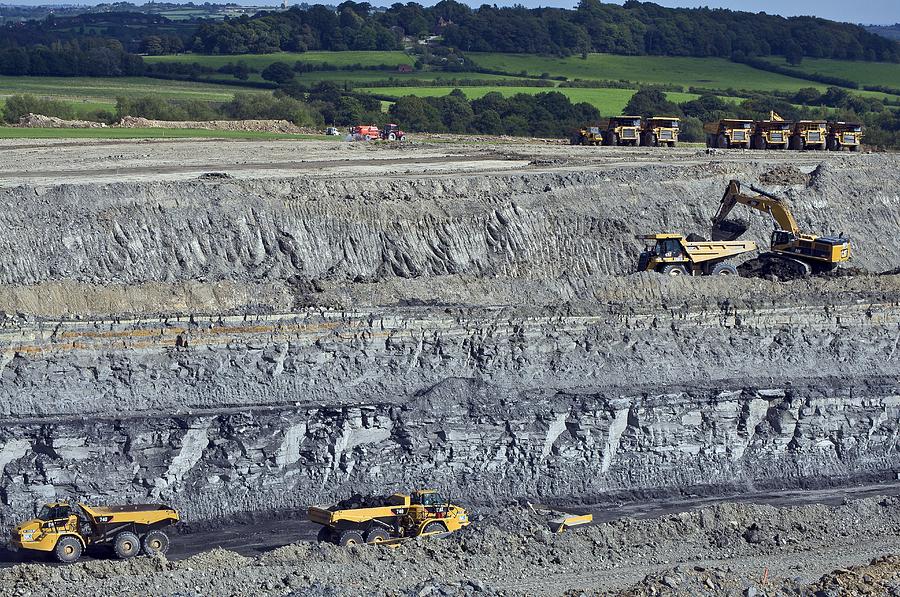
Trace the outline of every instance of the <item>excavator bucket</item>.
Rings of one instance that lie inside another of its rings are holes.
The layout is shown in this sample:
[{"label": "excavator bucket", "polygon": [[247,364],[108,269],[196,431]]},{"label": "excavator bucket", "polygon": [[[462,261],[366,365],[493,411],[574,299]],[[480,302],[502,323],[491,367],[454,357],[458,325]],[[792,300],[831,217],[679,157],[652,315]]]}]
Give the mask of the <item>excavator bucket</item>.
[{"label": "excavator bucket", "polygon": [[726,219],[711,228],[711,239],[714,241],[730,241],[738,239],[746,232],[749,227],[749,221],[741,219]]}]

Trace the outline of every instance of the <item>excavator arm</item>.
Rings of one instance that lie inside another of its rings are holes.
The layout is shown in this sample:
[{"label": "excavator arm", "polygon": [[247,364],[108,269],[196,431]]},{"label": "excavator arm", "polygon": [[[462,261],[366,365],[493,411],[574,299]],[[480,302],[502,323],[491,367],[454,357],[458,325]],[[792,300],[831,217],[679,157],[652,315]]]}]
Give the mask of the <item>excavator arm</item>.
[{"label": "excavator arm", "polygon": [[791,212],[781,199],[754,187],[749,187],[759,195],[749,195],[742,193],[740,181],[731,179],[721,201],[718,211],[712,219],[712,234],[713,240],[734,240],[746,231],[746,225],[732,220],[728,220],[728,216],[737,204],[742,204],[770,215],[774,220],[778,228],[797,236],[800,232],[799,227]]}]

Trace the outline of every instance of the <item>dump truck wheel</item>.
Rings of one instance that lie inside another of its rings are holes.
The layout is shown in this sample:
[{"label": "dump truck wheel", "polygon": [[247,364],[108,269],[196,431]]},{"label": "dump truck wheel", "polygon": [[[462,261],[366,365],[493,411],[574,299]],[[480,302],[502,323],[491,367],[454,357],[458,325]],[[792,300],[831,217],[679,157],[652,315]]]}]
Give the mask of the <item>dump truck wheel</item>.
[{"label": "dump truck wheel", "polygon": [[716,147],[724,149],[729,147],[729,140],[727,136],[723,134],[719,134],[717,138],[716,143]]},{"label": "dump truck wheel", "polygon": [[686,268],[682,265],[668,265],[663,268],[661,274],[674,277],[679,276],[687,276],[688,272]]},{"label": "dump truck wheel", "polygon": [[83,549],[81,542],[76,538],[72,536],[64,536],[58,540],[54,550],[54,555],[59,562],[64,563],[74,563],[82,556]]},{"label": "dump truck wheel", "polygon": [[166,554],[169,548],[170,540],[165,532],[158,530],[154,530],[146,534],[142,541],[142,549],[144,554],[152,556],[158,554]]},{"label": "dump truck wheel", "polygon": [[729,263],[722,262],[715,265],[711,270],[710,275],[717,276],[723,275],[728,276],[737,276],[738,274],[737,268],[733,265]]},{"label": "dump truck wheel", "polygon": [[852,145],[850,146],[849,147],[849,151],[852,152],[859,152],[861,149],[861,145]]},{"label": "dump truck wheel", "polygon": [[675,141],[670,141],[668,144],[669,147],[671,148],[675,148],[677,144]]},{"label": "dump truck wheel", "polygon": [[359,545],[364,543],[363,537],[361,533],[355,530],[345,530],[340,535],[337,542],[340,546],[345,547],[343,546]]},{"label": "dump truck wheel", "polygon": [[127,559],[136,555],[140,552],[141,546],[140,539],[133,533],[128,531],[124,531],[117,534],[114,541],[113,549],[117,557],[121,559]]},{"label": "dump truck wheel", "polygon": [[334,543],[334,534],[331,528],[327,526],[323,526],[318,532],[317,537],[317,542],[323,542]]},{"label": "dump truck wheel", "polygon": [[437,521],[433,521],[426,524],[422,531],[423,534],[430,533],[444,533],[449,532],[445,524]]},{"label": "dump truck wheel", "polygon": [[369,530],[365,535],[365,543],[376,544],[381,543],[391,538],[389,533],[385,530],[380,528],[375,528]]},{"label": "dump truck wheel", "polygon": [[789,141],[789,148],[793,150],[802,150],[804,146],[803,139],[798,136],[794,136]]}]

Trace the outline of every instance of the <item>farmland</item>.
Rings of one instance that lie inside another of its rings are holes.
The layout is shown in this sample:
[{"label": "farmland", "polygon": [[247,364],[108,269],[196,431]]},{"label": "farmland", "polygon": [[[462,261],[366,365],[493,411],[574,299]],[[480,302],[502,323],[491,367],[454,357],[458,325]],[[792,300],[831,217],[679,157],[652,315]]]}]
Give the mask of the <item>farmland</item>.
[{"label": "farmland", "polygon": [[570,79],[601,80],[624,80],[647,84],[677,84],[686,88],[692,86],[711,89],[730,89],[760,91],[782,90],[789,91],[816,85],[804,80],[759,70],[719,58],[700,58],[653,56],[625,56],[605,54],[589,54],[585,60],[579,57],[560,58],[514,54],[484,53],[472,53],[468,55],[479,67],[513,73],[526,73],[531,76],[539,76],[545,72],[553,76],[564,76]]},{"label": "farmland", "polygon": [[365,66],[378,66],[382,65],[397,66],[404,64],[413,65],[414,59],[403,51],[348,51],[340,52],[312,51],[300,53],[283,52],[268,54],[214,55],[185,54],[161,56],[148,56],[143,59],[149,63],[193,63],[212,68],[218,68],[229,63],[243,62],[252,68],[262,69],[274,62],[284,62],[290,64],[300,61],[312,64],[328,64],[338,66],[360,65]]},{"label": "farmland", "polygon": [[[76,102],[86,101],[114,105],[116,96],[134,97],[150,95],[167,99],[214,101],[229,101],[238,88],[231,86],[195,82],[162,80],[143,77],[120,77],[110,78],[88,77],[16,77],[2,76],[0,80],[0,97],[7,97],[14,94],[26,93]],[[249,89],[250,92],[265,92]]]},{"label": "farmland", "polygon": [[[567,96],[573,103],[586,102],[598,108],[603,115],[613,115],[620,114],[636,90],[632,89],[584,88],[497,87],[478,86],[460,88],[468,99],[477,99],[491,92],[498,92],[507,97],[520,93],[532,94],[550,91],[557,91]],[[420,97],[444,96],[453,91],[454,87],[439,87],[400,87],[364,88],[359,90],[389,97],[400,97],[412,95]],[[695,99],[700,96],[695,94],[675,92],[666,93],[668,100],[680,103]]]},{"label": "farmland", "polygon": [[804,58],[800,65],[792,66],[787,64],[786,60],[780,57],[771,56],[766,60],[778,66],[790,68],[801,73],[813,74],[817,73],[856,82],[860,85],[885,86],[900,89],[900,64],[892,63],[846,61]]}]

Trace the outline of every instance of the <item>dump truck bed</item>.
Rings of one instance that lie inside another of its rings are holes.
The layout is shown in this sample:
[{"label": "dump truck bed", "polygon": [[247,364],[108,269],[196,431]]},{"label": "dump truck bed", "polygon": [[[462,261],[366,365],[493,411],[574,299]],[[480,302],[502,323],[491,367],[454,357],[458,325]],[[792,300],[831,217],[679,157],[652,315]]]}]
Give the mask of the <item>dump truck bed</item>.
[{"label": "dump truck bed", "polygon": [[308,513],[309,519],[313,522],[324,525],[333,525],[341,521],[354,522],[360,523],[377,518],[391,517],[399,514],[394,510],[403,509],[403,506],[386,506],[377,507],[336,510],[333,511],[323,507],[313,506],[308,509]]},{"label": "dump truck bed", "polygon": [[756,243],[752,241],[715,241],[693,242],[684,241],[684,249],[695,263],[700,263],[715,259],[721,259],[735,256],[758,249]]}]

